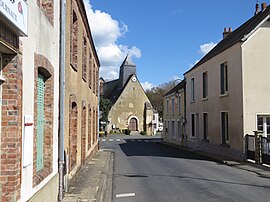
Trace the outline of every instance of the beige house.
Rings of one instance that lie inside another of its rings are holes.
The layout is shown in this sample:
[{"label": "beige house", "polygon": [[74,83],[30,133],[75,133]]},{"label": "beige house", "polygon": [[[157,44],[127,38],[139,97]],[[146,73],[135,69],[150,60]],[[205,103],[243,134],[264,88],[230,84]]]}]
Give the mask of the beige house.
[{"label": "beige house", "polygon": [[186,82],[187,81],[183,80],[167,93],[163,96],[163,104],[164,108],[163,117],[163,131],[162,138],[163,136],[163,141],[179,145],[182,145],[184,137],[186,137],[186,131],[185,126],[186,122],[185,111],[185,88]]},{"label": "beige house", "polygon": [[66,163],[65,161],[65,179],[71,179],[81,166],[85,163],[87,158],[92,157],[98,148],[98,89],[99,67],[100,66],[98,57],[94,45],[84,6],[83,0],[73,0],[67,1],[66,8],[66,49],[65,92],[65,135],[64,146]]},{"label": "beige house", "polygon": [[136,65],[132,62],[131,58],[127,56],[122,64],[120,68],[119,79],[103,83],[102,87],[103,91],[102,93],[103,97],[111,100],[112,106],[109,112],[108,118],[109,122],[107,128],[108,131],[123,131],[128,129],[136,133],[143,131],[147,132],[148,136],[152,134],[152,123],[154,112],[154,110],[139,81],[138,80],[136,74]]},{"label": "beige house", "polygon": [[188,139],[186,143],[189,147],[193,147],[231,157],[238,159],[243,159],[245,151],[245,134],[253,134],[253,131],[260,129],[264,131],[264,136],[270,135],[270,93],[268,92],[270,88],[270,29],[270,7],[263,3],[260,11],[257,9],[254,16],[234,31],[230,28],[223,31],[224,39],[219,43],[191,69],[184,74],[187,82],[186,87],[186,105],[187,129]]}]

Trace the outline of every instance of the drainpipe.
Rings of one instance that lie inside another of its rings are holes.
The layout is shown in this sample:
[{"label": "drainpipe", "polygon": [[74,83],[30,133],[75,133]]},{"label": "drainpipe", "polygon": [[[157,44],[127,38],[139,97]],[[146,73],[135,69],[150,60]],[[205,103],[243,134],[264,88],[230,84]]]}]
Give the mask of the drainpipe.
[{"label": "drainpipe", "polygon": [[65,85],[65,33],[66,13],[66,0],[60,0],[60,71],[59,80],[60,84],[59,89],[59,191],[58,200],[62,202],[63,200],[63,183],[64,175],[63,177],[64,153],[64,115]]}]

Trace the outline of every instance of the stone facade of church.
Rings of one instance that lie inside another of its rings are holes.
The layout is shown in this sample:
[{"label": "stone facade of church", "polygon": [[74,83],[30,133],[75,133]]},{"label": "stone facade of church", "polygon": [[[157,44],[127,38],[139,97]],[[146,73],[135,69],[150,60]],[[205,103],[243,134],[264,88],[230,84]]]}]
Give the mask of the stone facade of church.
[{"label": "stone facade of church", "polygon": [[126,57],[123,63],[120,68],[119,79],[103,83],[102,90],[103,97],[111,100],[112,106],[109,112],[108,119],[109,122],[107,126],[107,131],[123,131],[127,129],[134,131],[140,132],[145,131],[149,135],[153,135],[152,126],[153,116],[155,112],[138,79],[136,75],[136,67],[129,57]]}]

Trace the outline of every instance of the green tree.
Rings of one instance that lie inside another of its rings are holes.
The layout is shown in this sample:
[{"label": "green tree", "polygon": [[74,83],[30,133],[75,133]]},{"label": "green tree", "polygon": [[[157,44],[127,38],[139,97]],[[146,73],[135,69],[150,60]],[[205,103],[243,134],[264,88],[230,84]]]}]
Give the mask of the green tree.
[{"label": "green tree", "polygon": [[103,123],[104,122],[108,123],[108,114],[111,107],[111,101],[109,99],[101,98],[100,99],[100,111],[102,111],[102,118],[100,119]]},{"label": "green tree", "polygon": [[146,95],[147,95],[150,101],[153,106],[158,112],[160,117],[163,117],[163,96],[170,90],[174,87],[174,83],[175,82],[171,81],[170,82],[162,84],[156,87],[151,88],[151,89],[146,91]]}]

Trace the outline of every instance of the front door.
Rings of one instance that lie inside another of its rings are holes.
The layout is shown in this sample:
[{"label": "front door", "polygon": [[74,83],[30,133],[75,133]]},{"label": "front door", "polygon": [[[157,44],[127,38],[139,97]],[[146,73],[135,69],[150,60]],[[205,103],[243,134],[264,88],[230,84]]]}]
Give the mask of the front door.
[{"label": "front door", "polygon": [[257,130],[262,131],[263,131],[263,136],[266,137],[270,139],[270,118],[269,114],[268,116],[264,116],[261,115],[257,116]]},{"label": "front door", "polygon": [[131,118],[130,121],[129,126],[129,130],[133,131],[137,131],[137,119],[135,118]]}]

